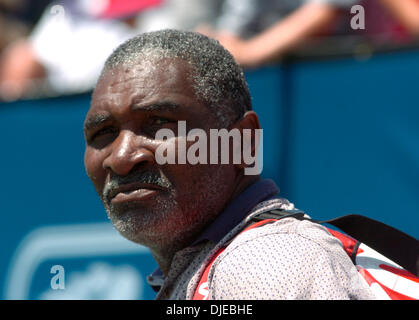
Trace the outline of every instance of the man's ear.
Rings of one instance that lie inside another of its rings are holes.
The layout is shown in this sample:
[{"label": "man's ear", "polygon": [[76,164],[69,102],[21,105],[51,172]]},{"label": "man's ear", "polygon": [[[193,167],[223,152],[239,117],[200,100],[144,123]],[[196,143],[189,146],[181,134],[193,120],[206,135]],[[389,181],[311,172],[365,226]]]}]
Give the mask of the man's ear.
[{"label": "man's ear", "polygon": [[240,150],[232,150],[233,153],[240,152],[241,162],[242,163],[234,165],[240,169],[246,169],[248,167],[253,165],[253,168],[255,168],[258,154],[257,153],[260,146],[261,140],[261,134],[262,130],[260,124],[259,119],[257,115],[254,111],[248,111],[237,121],[229,129],[238,129],[240,132],[242,141]]},{"label": "man's ear", "polygon": [[261,129],[258,116],[257,115],[254,111],[248,111],[229,128],[231,129],[236,128],[242,131],[242,129],[250,129],[254,130],[257,129]]}]

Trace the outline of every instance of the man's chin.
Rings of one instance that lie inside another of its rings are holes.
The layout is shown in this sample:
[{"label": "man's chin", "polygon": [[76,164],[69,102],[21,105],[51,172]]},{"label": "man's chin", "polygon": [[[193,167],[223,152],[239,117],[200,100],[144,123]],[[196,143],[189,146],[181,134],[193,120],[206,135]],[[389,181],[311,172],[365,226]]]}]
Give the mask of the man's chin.
[{"label": "man's chin", "polygon": [[111,208],[107,209],[108,216],[117,231],[125,238],[136,243],[147,246],[155,245],[155,242],[161,242],[171,233],[167,230],[170,229],[169,225],[171,224],[164,210],[147,209],[140,206],[129,206],[119,207],[111,206]]}]

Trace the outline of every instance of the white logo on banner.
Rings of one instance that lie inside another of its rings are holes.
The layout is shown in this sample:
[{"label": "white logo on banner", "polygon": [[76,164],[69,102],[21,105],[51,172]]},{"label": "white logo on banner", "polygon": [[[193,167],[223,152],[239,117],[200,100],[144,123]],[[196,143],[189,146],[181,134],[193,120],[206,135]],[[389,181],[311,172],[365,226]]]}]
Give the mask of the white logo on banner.
[{"label": "white logo on banner", "polygon": [[[150,253],[147,248],[133,243],[125,239],[116,232],[110,223],[67,225],[43,227],[32,231],[22,240],[15,253],[10,265],[6,280],[5,293],[5,299],[24,300],[29,298],[31,284],[36,271],[41,264],[51,260],[74,258],[92,258],[127,255],[146,255]],[[50,277],[50,283],[45,284],[52,289],[42,293],[41,298],[61,299],[63,297],[71,299],[83,299],[94,296],[98,299],[98,293],[101,289],[101,298],[121,299],[141,299],[143,284],[141,273],[132,266],[115,266],[101,262],[90,264],[87,271],[83,273],[74,273],[65,272],[65,265],[52,265]],[[112,283],[104,281],[106,279],[113,279]],[[131,283],[131,289],[128,288],[127,283]],[[117,288],[121,289],[117,295]],[[75,296],[80,293],[80,298]]]}]

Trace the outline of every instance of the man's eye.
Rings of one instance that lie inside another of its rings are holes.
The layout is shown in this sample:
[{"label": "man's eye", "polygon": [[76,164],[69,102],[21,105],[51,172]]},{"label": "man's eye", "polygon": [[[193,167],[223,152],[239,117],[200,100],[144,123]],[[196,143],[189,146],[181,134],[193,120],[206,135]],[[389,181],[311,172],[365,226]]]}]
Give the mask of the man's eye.
[{"label": "man's eye", "polygon": [[107,127],[102,129],[101,129],[96,132],[90,137],[90,141],[93,142],[100,138],[104,137],[105,136],[112,135],[116,133],[116,129],[111,127]]},{"label": "man's eye", "polygon": [[162,118],[158,117],[159,118],[153,118],[152,120],[152,124],[155,125],[161,125],[173,122],[173,121],[170,120],[166,118]]}]

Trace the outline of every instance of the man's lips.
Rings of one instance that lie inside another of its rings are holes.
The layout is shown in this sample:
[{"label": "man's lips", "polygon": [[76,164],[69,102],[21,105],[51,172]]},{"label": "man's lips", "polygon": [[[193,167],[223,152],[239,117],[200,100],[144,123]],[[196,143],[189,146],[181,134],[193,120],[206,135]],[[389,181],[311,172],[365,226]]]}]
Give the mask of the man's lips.
[{"label": "man's lips", "polygon": [[164,189],[161,187],[156,185],[141,183],[131,183],[133,184],[122,185],[115,188],[110,191],[107,197],[108,202],[113,204],[130,201],[135,201],[144,200],[149,197],[155,195],[158,191],[162,191]]}]

